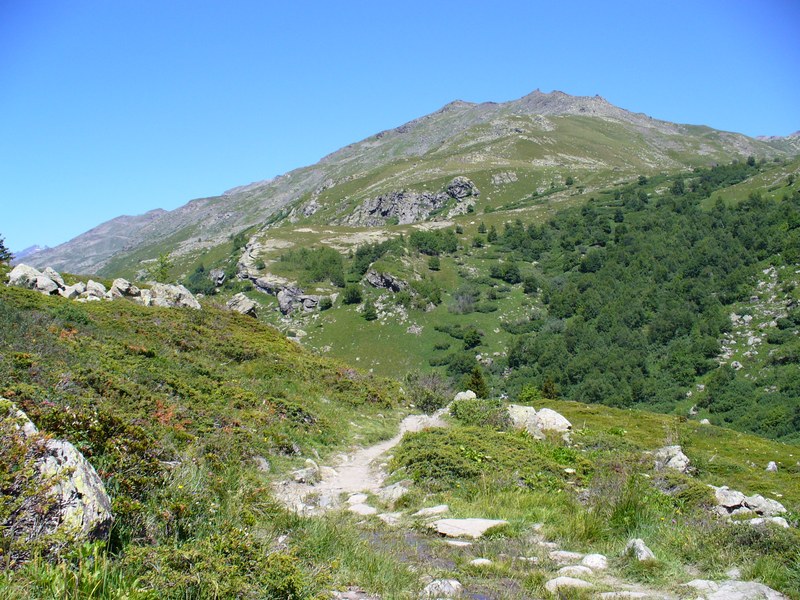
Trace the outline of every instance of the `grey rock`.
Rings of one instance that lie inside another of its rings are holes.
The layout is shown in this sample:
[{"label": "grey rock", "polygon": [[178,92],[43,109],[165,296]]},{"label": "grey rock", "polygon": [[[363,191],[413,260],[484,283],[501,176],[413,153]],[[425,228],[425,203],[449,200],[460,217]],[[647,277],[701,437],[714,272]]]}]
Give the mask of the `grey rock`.
[{"label": "grey rock", "polygon": [[226,304],[228,309],[257,319],[257,311],[259,304],[247,297],[244,293],[236,293]]},{"label": "grey rock", "polygon": [[[67,543],[107,538],[113,521],[111,503],[102,482],[94,469],[78,450],[69,441],[43,438],[44,450],[34,463],[35,476],[39,486],[46,490],[45,495],[48,500],[42,503],[42,497],[34,496],[23,499],[22,507],[5,526],[13,537],[31,540],[57,532]],[[37,440],[38,430],[25,413],[6,400],[0,398],[0,420],[3,426],[10,425],[22,434],[25,440]]]},{"label": "grey rock", "polygon": [[58,284],[45,275],[39,275],[36,279],[33,288],[41,293],[46,295],[50,295],[57,294],[59,290]]},{"label": "grey rock", "polygon": [[760,583],[730,580],[718,582],[700,579],[691,581],[683,585],[691,588],[696,592],[701,593],[706,600],[788,600],[787,596]]},{"label": "grey rock", "polygon": [[112,294],[124,297],[137,297],[141,295],[141,290],[126,279],[118,278],[113,281],[110,290]]},{"label": "grey rock", "polygon": [[562,565],[573,564],[580,561],[584,558],[584,554],[562,550],[552,550],[548,555],[551,560],[556,563]]},{"label": "grey rock", "polygon": [[86,287],[83,282],[79,282],[73,285],[65,287],[59,291],[60,295],[68,299],[75,299],[85,292]]},{"label": "grey rock", "polygon": [[414,513],[412,516],[417,517],[426,517],[438,515],[443,514],[449,512],[449,505],[437,505],[436,506],[423,508]]},{"label": "grey rock", "polygon": [[373,507],[363,503],[359,503],[350,505],[347,510],[356,514],[364,516],[368,516],[377,514],[377,510]]},{"label": "grey rock", "polygon": [[17,264],[8,275],[8,285],[10,286],[21,287],[29,289],[33,288],[38,277],[42,275],[40,271],[26,264]]},{"label": "grey rock", "polygon": [[773,525],[783,528],[789,528],[790,526],[788,522],[784,518],[780,517],[758,517],[743,522],[752,526]]},{"label": "grey rock", "polygon": [[469,563],[471,566],[482,567],[490,566],[494,563],[489,559],[483,558],[474,558]]},{"label": "grey rock", "polygon": [[778,471],[778,467],[775,461],[770,461],[767,466],[765,470],[768,472],[776,472]]},{"label": "grey rock", "polygon": [[222,286],[226,279],[226,275],[224,270],[220,269],[212,269],[209,273],[209,278],[216,287]]},{"label": "grey rock", "polygon": [[711,422],[706,418],[702,419],[701,419],[699,423],[704,426],[711,425]]},{"label": "grey rock", "polygon": [[604,570],[608,568],[608,560],[606,556],[601,554],[587,554],[581,561],[581,565],[588,567],[595,570]]},{"label": "grey rock", "polygon": [[383,488],[378,492],[378,496],[385,502],[392,503],[396,502],[408,492],[410,482],[405,481],[401,481]]},{"label": "grey rock", "polygon": [[468,537],[476,539],[484,535],[490,529],[502,525],[506,525],[508,522],[504,520],[484,519],[478,518],[467,518],[465,519],[441,519],[432,523],[431,527],[436,530],[439,534],[449,537]]},{"label": "grey rock", "polygon": [[681,445],[673,445],[660,448],[654,453],[655,463],[655,471],[661,471],[667,469],[674,470],[684,474],[690,472],[690,460],[682,451]]},{"label": "grey rock", "polygon": [[711,486],[715,491],[715,496],[717,503],[717,505],[731,510],[742,505],[745,501],[745,497],[743,493],[730,489],[726,486],[717,487]]},{"label": "grey rock", "polygon": [[477,398],[476,394],[470,390],[465,390],[467,391],[459,392],[454,396],[454,401],[471,400]]},{"label": "grey rock", "polygon": [[526,429],[530,434],[539,439],[544,439],[547,433],[552,433],[561,434],[565,440],[569,439],[569,434],[572,427],[571,423],[559,413],[549,408],[543,408],[537,411],[532,407],[511,404],[507,409],[510,420],[515,427]]},{"label": "grey rock", "polygon": [[183,308],[191,308],[196,310],[200,310],[201,306],[192,293],[182,285],[155,283],[150,290],[150,294],[149,305],[162,307]]},{"label": "grey rock", "polygon": [[461,583],[454,579],[436,579],[424,587],[422,594],[422,598],[453,598],[461,596],[463,591],[463,587]]},{"label": "grey rock", "polygon": [[766,498],[760,495],[746,496],[743,503],[759,515],[769,517],[776,516],[787,512],[786,508],[778,501]]},{"label": "grey rock", "polygon": [[448,183],[445,192],[451,197],[457,200],[461,200],[470,196],[479,196],[480,192],[473,182],[467,178],[462,176],[457,176]]},{"label": "grey rock", "polygon": [[406,282],[388,273],[382,273],[371,269],[367,271],[364,277],[368,284],[376,288],[389,290],[393,292],[398,292],[406,289],[408,285]]},{"label": "grey rock", "polygon": [[557,572],[558,576],[577,577],[586,577],[590,576],[594,573],[591,568],[581,565],[571,565],[560,568]]},{"label": "grey rock", "polygon": [[86,289],[84,294],[88,296],[93,296],[98,298],[102,298],[105,294],[107,290],[103,284],[90,279],[86,285]]},{"label": "grey rock", "polygon": [[290,286],[282,288],[277,292],[277,297],[281,313],[285,315],[291,314],[296,303],[301,303],[301,298],[303,295],[303,291],[299,288]]},{"label": "grey rock", "polygon": [[657,559],[653,553],[641,538],[630,539],[625,547],[624,554],[631,555],[639,561],[641,562],[651,560]]},{"label": "grey rock", "polygon": [[45,270],[41,273],[46,276],[58,285],[59,289],[65,287],[65,283],[61,275],[49,266],[44,269]]},{"label": "grey rock", "polygon": [[552,594],[557,594],[560,589],[568,588],[579,589],[587,589],[593,587],[592,584],[584,580],[572,577],[560,576],[550,580],[545,583],[545,589]]}]

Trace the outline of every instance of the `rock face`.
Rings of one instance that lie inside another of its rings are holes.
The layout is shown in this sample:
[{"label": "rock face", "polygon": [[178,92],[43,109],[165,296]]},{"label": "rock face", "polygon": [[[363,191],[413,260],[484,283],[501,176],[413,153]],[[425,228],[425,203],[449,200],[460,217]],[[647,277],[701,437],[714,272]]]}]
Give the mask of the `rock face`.
[{"label": "rock face", "polygon": [[458,176],[449,182],[441,192],[435,193],[422,192],[422,193],[403,190],[390,192],[363,201],[354,211],[351,215],[342,220],[342,224],[354,226],[385,226],[389,220],[395,220],[399,224],[410,224],[429,219],[433,213],[443,208],[452,200],[466,204],[465,199],[478,196],[480,192],[473,182],[462,176]]},{"label": "rock face", "polygon": [[257,310],[259,306],[256,302],[250,299],[243,293],[238,293],[229,300],[226,305],[228,309],[257,319]]},{"label": "rock face", "polygon": [[47,535],[58,533],[65,541],[72,542],[107,538],[113,520],[110,500],[96,471],[72,444],[63,440],[47,439],[39,435],[35,426],[22,411],[17,410],[9,401],[0,398],[0,419],[4,431],[16,430],[20,432],[25,443],[40,449],[34,464],[36,486],[45,488],[44,498],[35,495],[22,499],[19,510],[15,511],[7,525],[12,537],[29,541]]},{"label": "rock face", "polygon": [[663,447],[659,449],[654,453],[655,465],[655,471],[661,471],[667,469],[674,470],[683,473],[688,473],[690,470],[690,460],[682,451],[681,446],[677,445]]},{"label": "rock face", "polygon": [[365,280],[373,287],[381,289],[387,289],[393,292],[398,292],[405,289],[409,286],[406,282],[387,273],[382,273],[378,272],[371,268],[365,275]]},{"label": "rock face", "polygon": [[553,433],[560,434],[565,440],[569,440],[569,433],[572,428],[571,423],[559,413],[549,408],[543,408],[537,411],[532,407],[517,405],[508,405],[508,414],[513,426],[527,430],[532,435],[538,439],[544,439],[547,433]]}]

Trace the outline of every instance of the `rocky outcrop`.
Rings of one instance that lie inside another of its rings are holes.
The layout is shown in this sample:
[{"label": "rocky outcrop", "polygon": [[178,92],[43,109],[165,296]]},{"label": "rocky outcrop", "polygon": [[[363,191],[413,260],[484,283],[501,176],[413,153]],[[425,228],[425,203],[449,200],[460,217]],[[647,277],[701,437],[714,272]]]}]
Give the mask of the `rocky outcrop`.
[{"label": "rocky outcrop", "polygon": [[257,311],[259,307],[258,303],[250,299],[243,293],[238,293],[231,298],[226,304],[228,309],[257,319]]},{"label": "rocky outcrop", "polygon": [[391,220],[395,220],[399,224],[411,224],[431,218],[435,212],[443,208],[452,201],[468,204],[467,198],[477,197],[480,193],[474,183],[465,177],[459,176],[449,182],[441,192],[435,193],[405,191],[394,191],[365,200],[349,216],[342,220],[341,224],[356,226],[384,226]]},{"label": "rocky outcrop", "polygon": [[49,267],[43,272],[24,264],[19,264],[8,275],[8,285],[33,289],[47,295],[60,295],[68,299],[85,302],[126,298],[147,306],[202,308],[191,292],[182,285],[156,283],[149,289],[141,289],[123,278],[115,279],[110,289],[106,289],[104,284],[90,279],[87,283],[80,282],[66,287],[62,276]]},{"label": "rocky outcrop", "polygon": [[[786,508],[778,501],[766,498],[760,495],[746,496],[741,492],[725,487],[708,486],[714,490],[715,498],[717,504],[714,511],[722,517],[752,517],[751,521],[744,521],[756,525],[773,522],[782,526],[785,522],[779,515],[786,513]],[[776,522],[772,519],[781,519]],[[764,518],[770,520],[765,522]]]},{"label": "rocky outcrop", "polygon": [[285,315],[291,314],[298,306],[305,312],[312,312],[317,309],[321,296],[304,294],[300,288],[292,287],[286,287],[277,292],[277,296],[280,312]]},{"label": "rocky outcrop", "polygon": [[364,277],[365,281],[375,288],[386,289],[396,293],[408,288],[408,283],[388,273],[379,272],[373,269],[367,271]]},{"label": "rocky outcrop", "polygon": [[0,398],[0,428],[4,437],[26,447],[24,457],[33,460],[31,485],[19,485],[20,494],[10,518],[3,525],[5,535],[21,541],[31,541],[53,534],[58,534],[59,544],[107,538],[113,521],[110,500],[99,477],[93,467],[71,443],[64,440],[48,439],[40,434],[35,426],[26,415],[7,400]]},{"label": "rocky outcrop", "polygon": [[219,287],[223,285],[226,279],[226,275],[224,270],[220,269],[212,269],[209,273],[209,278],[216,287]]}]

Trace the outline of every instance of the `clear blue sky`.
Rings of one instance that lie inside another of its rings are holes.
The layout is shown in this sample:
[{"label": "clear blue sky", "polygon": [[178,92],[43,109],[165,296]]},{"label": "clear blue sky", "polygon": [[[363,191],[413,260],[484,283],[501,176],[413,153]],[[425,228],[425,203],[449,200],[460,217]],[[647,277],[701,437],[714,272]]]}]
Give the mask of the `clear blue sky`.
[{"label": "clear blue sky", "polygon": [[119,214],[138,214],[157,207],[172,209],[193,198],[214,195],[234,186],[268,178],[313,162],[344,145],[438,109],[451,100],[506,101],[539,89],[581,95],[601,94],[612,103],[659,118],[747,133],[786,135],[800,129],[800,8],[798,0],[576,2],[494,1],[314,2],[138,0],[0,0],[0,233],[14,251],[35,244],[55,245]]}]

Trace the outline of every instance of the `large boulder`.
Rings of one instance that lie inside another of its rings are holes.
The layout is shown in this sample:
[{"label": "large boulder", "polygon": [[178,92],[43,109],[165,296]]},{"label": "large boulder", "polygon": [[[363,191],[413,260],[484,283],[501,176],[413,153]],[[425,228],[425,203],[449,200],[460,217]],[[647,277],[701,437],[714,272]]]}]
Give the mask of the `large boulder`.
[{"label": "large boulder", "polygon": [[113,296],[118,297],[137,297],[141,295],[141,290],[130,282],[122,278],[118,278],[113,281],[112,286],[109,290]]},{"label": "large boulder", "polygon": [[467,197],[480,195],[480,192],[473,182],[467,178],[462,176],[457,176],[446,185],[446,194],[459,201]]},{"label": "large boulder", "polygon": [[60,544],[107,538],[113,521],[110,500],[99,477],[93,467],[69,441],[49,439],[41,435],[27,416],[10,402],[0,398],[0,429],[6,439],[25,447],[25,460],[32,461],[30,479],[18,486],[21,491],[9,521],[5,523],[7,535],[17,540],[30,541],[56,533]]},{"label": "large boulder", "polygon": [[472,400],[477,398],[477,395],[471,390],[467,390],[462,392],[459,392],[455,395],[454,400],[456,402],[466,400]]},{"label": "large boulder", "polygon": [[46,267],[43,272],[43,275],[47,276],[51,280],[57,284],[59,288],[65,287],[65,282],[60,274],[50,267]]},{"label": "large boulder", "polygon": [[655,471],[661,471],[667,469],[677,471],[681,473],[687,473],[691,470],[689,458],[683,453],[680,445],[672,445],[663,447],[655,451],[654,455],[655,463]]},{"label": "large boulder", "polygon": [[184,307],[200,310],[201,306],[192,293],[182,285],[174,285],[170,284],[156,283],[150,288],[150,305],[164,307]]},{"label": "large boulder", "polygon": [[86,288],[84,294],[87,297],[103,298],[107,291],[106,287],[101,283],[90,279],[86,284]]},{"label": "large boulder", "polygon": [[23,264],[17,264],[8,275],[8,285],[10,286],[21,287],[29,289],[33,289],[36,283],[38,277],[42,276],[42,273],[33,267]]},{"label": "large boulder", "polygon": [[39,275],[36,279],[33,290],[34,289],[46,295],[53,295],[58,293],[59,289],[58,284],[51,279],[45,275]]},{"label": "large boulder", "polygon": [[247,297],[244,293],[238,293],[229,300],[226,304],[227,308],[230,310],[255,318],[257,317],[257,311],[259,304]]},{"label": "large boulder", "polygon": [[60,295],[68,299],[76,299],[82,295],[86,290],[86,284],[83,282],[78,282],[74,284],[65,287],[59,291]]},{"label": "large boulder", "polygon": [[572,425],[563,415],[549,408],[543,408],[537,411],[532,407],[512,404],[508,406],[507,411],[513,426],[518,428],[525,429],[532,435],[538,439],[543,439],[549,434],[560,434],[564,440],[568,440]]}]

